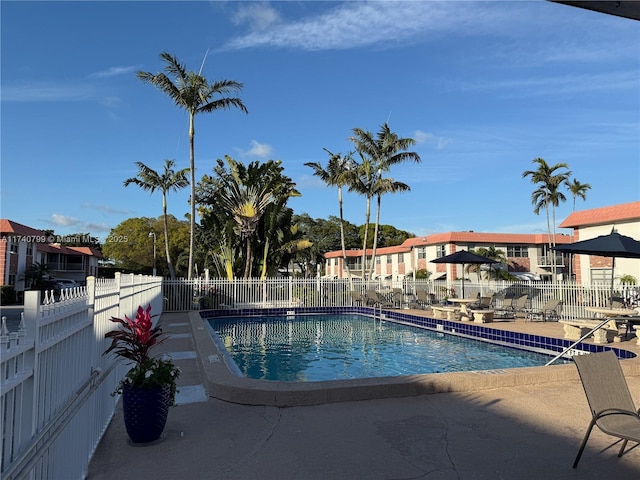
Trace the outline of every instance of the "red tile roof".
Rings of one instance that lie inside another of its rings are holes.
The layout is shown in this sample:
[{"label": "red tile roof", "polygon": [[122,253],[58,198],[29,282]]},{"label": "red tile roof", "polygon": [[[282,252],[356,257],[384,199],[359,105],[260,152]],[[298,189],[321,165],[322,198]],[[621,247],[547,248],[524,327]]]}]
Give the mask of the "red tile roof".
[{"label": "red tile roof", "polygon": [[573,212],[558,226],[562,228],[574,228],[589,225],[611,224],[620,221],[633,220],[640,219],[640,201],[623,204],[593,209]]},{"label": "red tile roof", "polygon": [[41,237],[45,237],[46,233],[44,231],[36,229],[29,227],[8,219],[0,219],[0,234],[11,234],[25,236]]},{"label": "red tile roof", "polygon": [[80,247],[66,247],[70,250],[76,251],[85,255],[94,256],[98,258],[102,258],[103,256],[101,251],[92,247],[82,246]]},{"label": "red tile roof", "polygon": [[37,247],[39,251],[51,253],[61,253],[69,255],[79,255],[94,256],[102,259],[102,253],[98,250],[91,247],[83,247],[67,246],[63,246],[59,244],[44,244]]},{"label": "red tile roof", "polygon": [[[477,232],[467,231],[465,232],[449,232],[436,234],[428,236],[425,245],[431,245],[447,243],[467,243],[504,244],[545,244],[549,243],[549,234],[525,234],[495,233]],[[568,235],[556,233],[556,244],[572,243],[572,237]]]}]

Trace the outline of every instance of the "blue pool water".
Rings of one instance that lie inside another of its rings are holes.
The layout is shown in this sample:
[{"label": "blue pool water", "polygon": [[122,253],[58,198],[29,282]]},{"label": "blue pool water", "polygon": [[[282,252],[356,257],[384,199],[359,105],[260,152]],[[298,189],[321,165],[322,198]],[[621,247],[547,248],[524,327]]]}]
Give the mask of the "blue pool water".
[{"label": "blue pool water", "polygon": [[298,315],[294,317],[265,317],[218,318],[210,319],[209,323],[222,342],[242,374],[248,378],[285,381],[317,381],[462,371],[503,369],[544,365],[551,357],[538,353],[505,347],[475,340],[371,318],[365,315],[351,314],[332,315]]}]

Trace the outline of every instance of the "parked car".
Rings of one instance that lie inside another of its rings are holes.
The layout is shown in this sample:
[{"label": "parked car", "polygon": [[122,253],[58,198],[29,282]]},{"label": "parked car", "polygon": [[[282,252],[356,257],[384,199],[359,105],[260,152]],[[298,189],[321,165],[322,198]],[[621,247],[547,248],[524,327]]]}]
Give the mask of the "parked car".
[{"label": "parked car", "polygon": [[59,289],[65,289],[78,287],[80,286],[75,280],[58,278],[53,278],[55,279],[52,279],[57,285]]}]

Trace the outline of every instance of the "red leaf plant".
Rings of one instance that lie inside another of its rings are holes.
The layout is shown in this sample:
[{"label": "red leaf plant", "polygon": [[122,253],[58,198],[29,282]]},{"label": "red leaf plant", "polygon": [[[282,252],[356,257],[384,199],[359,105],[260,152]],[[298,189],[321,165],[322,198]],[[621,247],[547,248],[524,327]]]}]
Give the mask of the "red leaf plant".
[{"label": "red leaf plant", "polygon": [[175,394],[177,390],[177,379],[180,373],[180,369],[174,365],[171,359],[166,355],[160,359],[151,357],[149,353],[151,348],[164,342],[166,338],[161,338],[163,330],[159,327],[153,327],[151,312],[151,304],[145,309],[139,306],[135,319],[131,319],[125,315],[125,320],[112,316],[111,321],[119,324],[119,329],[105,333],[105,338],[112,338],[112,343],[102,355],[112,353],[128,360],[134,365],[120,382],[114,394],[121,394],[123,385],[129,384],[138,388],[145,388],[150,389],[170,385],[171,389],[171,404],[175,405]]}]

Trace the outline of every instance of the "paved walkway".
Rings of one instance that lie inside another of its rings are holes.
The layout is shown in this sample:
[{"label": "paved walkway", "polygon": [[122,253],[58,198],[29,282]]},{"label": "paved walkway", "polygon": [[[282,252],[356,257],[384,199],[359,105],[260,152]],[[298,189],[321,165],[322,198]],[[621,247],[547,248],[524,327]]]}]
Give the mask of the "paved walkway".
[{"label": "paved walkway", "polygon": [[[430,395],[288,408],[237,405],[208,397],[192,333],[197,324],[192,325],[187,314],[164,314],[159,322],[171,337],[162,347],[171,353],[183,372],[177,406],[171,409],[163,441],[149,446],[136,446],[129,444],[119,407],[92,460],[87,478],[91,480],[134,479],[235,479],[242,480],[427,479],[431,480],[504,479],[596,479],[637,480],[640,476],[640,446],[635,447],[621,458],[617,458],[618,442],[598,431],[594,431],[578,468],[574,470],[571,465],[589,421],[589,410],[579,382]],[[517,321],[504,324],[503,328],[549,331],[548,337],[558,332],[559,325]],[[640,406],[640,376],[627,376],[636,403]],[[619,345],[637,351],[634,341]]]}]

